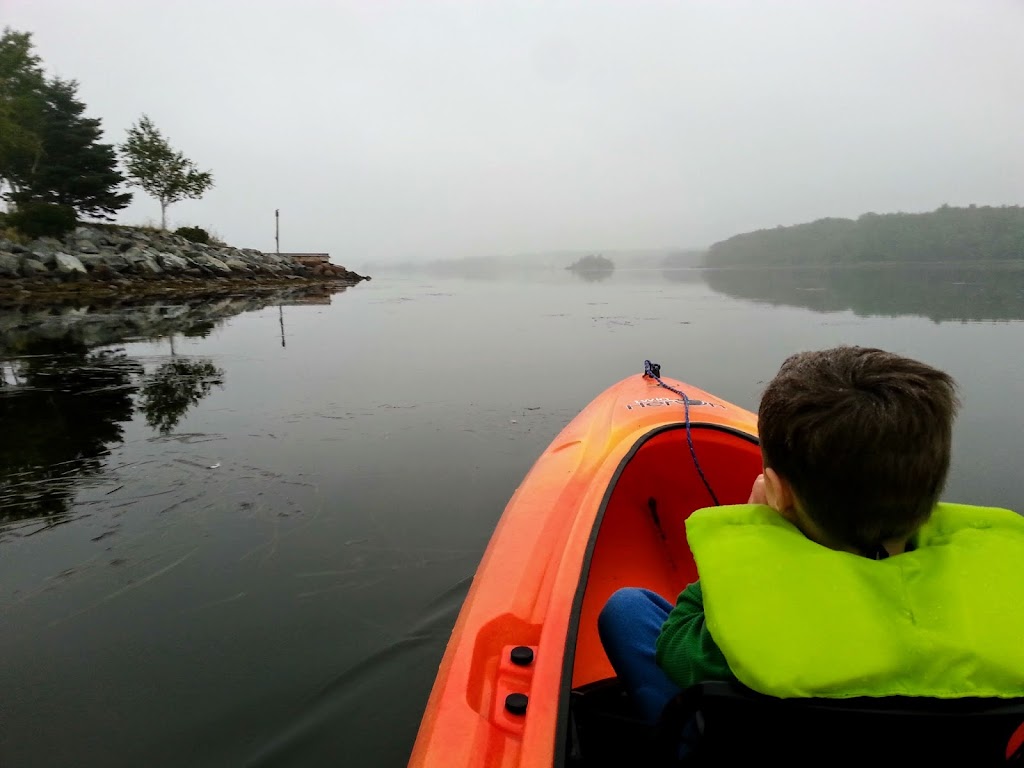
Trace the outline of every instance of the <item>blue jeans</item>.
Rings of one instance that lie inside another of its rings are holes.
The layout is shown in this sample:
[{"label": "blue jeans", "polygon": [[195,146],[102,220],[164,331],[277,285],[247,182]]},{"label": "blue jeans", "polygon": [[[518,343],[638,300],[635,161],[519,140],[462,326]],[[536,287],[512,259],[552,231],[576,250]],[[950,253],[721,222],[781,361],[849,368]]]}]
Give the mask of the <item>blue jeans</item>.
[{"label": "blue jeans", "polygon": [[639,588],[624,588],[613,593],[597,618],[599,634],[606,653],[618,677],[637,706],[644,720],[652,725],[657,723],[666,705],[681,689],[669,679],[655,661],[655,645],[662,626],[672,609],[672,604],[653,591]]}]

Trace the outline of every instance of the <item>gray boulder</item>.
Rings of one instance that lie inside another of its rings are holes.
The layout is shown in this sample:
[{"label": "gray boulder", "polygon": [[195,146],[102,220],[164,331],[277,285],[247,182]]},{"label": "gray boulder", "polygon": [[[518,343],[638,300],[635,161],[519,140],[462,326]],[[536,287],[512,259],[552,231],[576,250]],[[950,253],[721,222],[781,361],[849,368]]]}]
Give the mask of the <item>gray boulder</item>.
[{"label": "gray boulder", "polygon": [[103,261],[107,266],[116,271],[123,271],[130,268],[130,264],[123,254],[112,252],[105,252],[100,254]]},{"label": "gray boulder", "polygon": [[176,272],[186,270],[190,265],[188,260],[179,255],[168,252],[159,253],[159,259],[160,263],[166,270]]},{"label": "gray boulder", "polygon": [[105,255],[88,253],[80,253],[77,257],[80,262],[90,271],[94,270],[99,266],[106,263]]},{"label": "gray boulder", "polygon": [[223,274],[231,274],[231,269],[226,263],[215,257],[210,255],[205,254],[200,256],[196,260],[196,262],[203,266]]},{"label": "gray boulder", "polygon": [[144,273],[149,272],[162,271],[162,269],[154,270],[150,267],[155,264],[159,269],[159,252],[147,246],[141,248],[137,247],[132,247],[122,255],[125,260],[135,271]]},{"label": "gray boulder", "polygon": [[135,271],[141,274],[159,274],[163,273],[163,269],[155,258],[147,254],[133,264]]},{"label": "gray boulder", "polygon": [[233,271],[247,272],[251,271],[249,266],[241,260],[236,258],[229,258],[224,261],[225,265]]},{"label": "gray boulder", "polygon": [[95,254],[99,253],[99,247],[94,242],[87,240],[79,240],[76,245],[77,252],[85,254]]},{"label": "gray boulder", "polygon": [[21,265],[22,259],[12,254],[0,253],[0,277],[10,277],[14,278],[19,276],[21,271]]},{"label": "gray boulder", "polygon": [[55,256],[53,251],[40,251],[36,250],[30,252],[27,257],[35,260],[45,265],[50,266],[55,264]]},{"label": "gray boulder", "polygon": [[83,240],[88,241],[93,240],[97,240],[105,234],[102,231],[92,227],[84,226],[78,226],[74,231],[75,237],[79,240]]},{"label": "gray boulder", "polygon": [[47,253],[52,254],[62,250],[64,244],[56,239],[48,237],[43,237],[32,241],[29,245],[29,249],[34,253]]},{"label": "gray boulder", "polygon": [[41,262],[32,258],[26,258],[22,265],[22,271],[25,277],[29,277],[45,275],[49,273],[48,268]]},{"label": "gray boulder", "polygon": [[73,273],[85,274],[87,270],[80,260],[74,256],[64,253],[55,253],[55,259],[56,267],[58,272],[65,275],[69,275]]}]

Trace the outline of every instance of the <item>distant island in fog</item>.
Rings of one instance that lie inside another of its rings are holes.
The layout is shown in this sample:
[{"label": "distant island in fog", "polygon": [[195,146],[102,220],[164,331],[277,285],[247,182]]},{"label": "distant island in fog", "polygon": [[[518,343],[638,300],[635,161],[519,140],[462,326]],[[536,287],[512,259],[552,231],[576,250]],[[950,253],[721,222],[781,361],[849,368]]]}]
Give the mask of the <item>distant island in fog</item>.
[{"label": "distant island in fog", "polygon": [[468,257],[415,262],[388,263],[384,262],[367,265],[366,268],[382,272],[426,272],[432,274],[488,277],[508,273],[569,270],[578,273],[594,270],[588,259],[599,258],[610,263],[610,270],[676,269],[702,267],[706,250],[694,248],[649,248],[645,249],[600,251],[600,256],[596,258],[595,251],[559,251]]},{"label": "distant island in fog", "polygon": [[615,263],[610,259],[601,255],[589,254],[576,260],[566,268],[568,270],[582,272],[586,271],[597,272],[612,272],[615,268]]}]

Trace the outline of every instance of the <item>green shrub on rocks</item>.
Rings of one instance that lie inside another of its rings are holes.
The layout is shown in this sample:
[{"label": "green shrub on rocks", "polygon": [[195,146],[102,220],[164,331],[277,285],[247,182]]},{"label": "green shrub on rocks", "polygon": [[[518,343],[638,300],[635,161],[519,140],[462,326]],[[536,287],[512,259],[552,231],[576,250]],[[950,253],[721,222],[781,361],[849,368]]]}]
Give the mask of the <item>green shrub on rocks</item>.
[{"label": "green shrub on rocks", "polygon": [[0,240],[5,240],[14,243],[24,245],[31,241],[32,238],[15,229],[10,221],[10,214],[4,211],[0,211]]},{"label": "green shrub on rocks", "polygon": [[7,223],[12,227],[24,235],[31,238],[50,237],[61,238],[74,229],[77,223],[77,218],[75,210],[69,206],[49,203],[25,203],[7,215]]},{"label": "green shrub on rocks", "polygon": [[0,222],[0,240],[5,240],[15,244],[24,246],[29,244],[33,239],[10,226],[6,226]]},{"label": "green shrub on rocks", "polygon": [[180,227],[173,233],[183,237],[192,242],[203,244],[208,244],[210,241],[210,234],[204,229],[200,227]]}]

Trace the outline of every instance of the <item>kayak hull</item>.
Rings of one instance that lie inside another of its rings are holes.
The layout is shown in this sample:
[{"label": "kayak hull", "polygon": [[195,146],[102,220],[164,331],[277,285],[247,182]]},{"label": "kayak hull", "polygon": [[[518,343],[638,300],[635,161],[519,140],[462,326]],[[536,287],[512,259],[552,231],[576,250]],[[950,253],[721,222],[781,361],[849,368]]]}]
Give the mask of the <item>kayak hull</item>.
[{"label": "kayak hull", "polygon": [[570,690],[613,676],[596,631],[597,615],[610,594],[622,586],[646,587],[673,599],[697,575],[685,538],[685,517],[700,507],[744,502],[761,465],[754,414],[689,385],[666,378],[661,380],[688,396],[684,399],[649,376],[636,375],[606,389],[563,429],[535,463],[507,505],[482,558],[442,659],[410,760],[410,766],[548,766],[565,764]]}]

